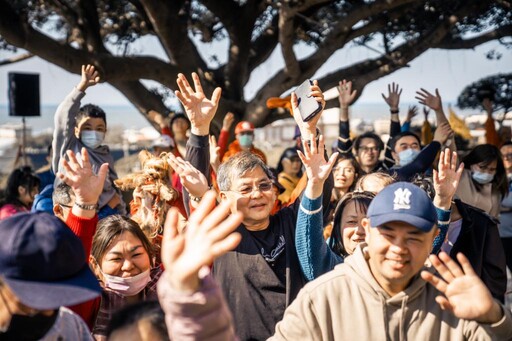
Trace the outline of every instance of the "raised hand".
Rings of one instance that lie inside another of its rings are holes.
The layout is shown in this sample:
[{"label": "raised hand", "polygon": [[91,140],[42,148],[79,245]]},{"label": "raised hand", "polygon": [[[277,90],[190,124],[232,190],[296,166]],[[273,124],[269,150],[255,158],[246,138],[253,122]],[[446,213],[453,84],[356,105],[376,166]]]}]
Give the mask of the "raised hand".
[{"label": "raised hand", "polygon": [[180,89],[174,92],[182,104],[191,123],[191,131],[193,134],[203,136],[208,135],[211,122],[215,115],[221,96],[221,88],[217,86],[209,100],[205,95],[199,77],[196,73],[192,73],[193,80],[195,89],[192,88],[184,75],[180,73],[177,79],[177,84]]},{"label": "raised hand", "polygon": [[298,154],[305,167],[305,171],[308,178],[308,182],[306,188],[306,194],[308,197],[313,199],[318,197],[322,192],[324,182],[328,177],[332,170],[332,168],[339,153],[333,153],[327,162],[324,157],[325,151],[324,139],[323,135],[320,135],[318,145],[317,147],[316,138],[311,138],[310,143],[304,143],[304,152],[298,151]]},{"label": "raised hand", "polygon": [[429,120],[428,119],[428,117],[430,113],[430,109],[424,106],[423,108],[423,112],[425,121]]},{"label": "raised hand", "polygon": [[461,319],[474,320],[480,323],[494,323],[499,321],[503,315],[500,305],[492,298],[491,294],[480,278],[477,276],[467,258],[461,253],[457,253],[457,258],[462,268],[444,252],[440,252],[439,257],[431,254],[430,259],[440,276],[435,276],[429,272],[425,271],[421,271],[421,277],[432,285],[443,294],[436,297],[436,302],[440,305],[443,310],[447,310],[451,312],[457,317]]},{"label": "raised hand", "polygon": [[215,208],[216,191],[208,191],[204,196],[199,205],[189,218],[187,226],[181,234],[178,233],[178,212],[174,207],[169,211],[165,223],[161,254],[162,262],[166,270],[164,278],[169,280],[172,287],[177,291],[195,292],[199,286],[198,271],[204,266],[210,265],[215,258],[235,248],[241,240],[240,234],[233,231],[238,227],[242,220],[242,214],[238,212],[230,215],[230,203],[226,200]]},{"label": "raised hand", "polygon": [[162,128],[166,126],[165,119],[163,115],[157,111],[153,110],[149,110],[147,113],[148,118],[152,120],[156,123]]},{"label": "raised hand", "polygon": [[435,92],[435,96],[426,90],[422,88],[420,90],[416,92],[417,96],[414,97],[419,101],[419,103],[428,107],[435,111],[439,111],[442,110],[442,102],[441,97],[437,88],[436,88]]},{"label": "raised hand", "polygon": [[295,121],[299,127],[301,134],[304,139],[308,139],[312,136],[316,136],[316,127],[319,120],[323,112],[323,108],[325,107],[325,103],[324,96],[322,91],[318,85],[318,81],[314,79],[312,87],[310,87],[311,91],[310,95],[315,97],[316,101],[320,103],[322,107],[322,111],[316,115],[310,120],[306,122],[303,121],[298,107],[298,100],[296,94],[292,91],[291,98],[291,102],[293,114]]},{"label": "raised hand", "polygon": [[83,92],[89,87],[98,84],[100,81],[99,73],[98,72],[93,65],[87,64],[89,65],[82,65],[81,78],[81,80],[77,86],[77,89]]},{"label": "raised hand", "polygon": [[217,143],[216,139],[214,135],[210,135],[209,147],[210,155],[210,164],[215,172],[217,172],[218,166],[219,168],[221,162],[220,157],[220,148],[217,144]]},{"label": "raised hand", "polygon": [[230,112],[228,112],[225,116],[223,120],[222,130],[229,131],[231,127],[234,122],[235,118],[234,114]]},{"label": "raised hand", "polygon": [[436,207],[448,210],[451,206],[452,199],[457,189],[465,165],[462,162],[457,169],[457,152],[452,153],[448,147],[445,151],[441,151],[438,164],[438,171],[434,170],[433,173],[434,186],[436,194],[434,200],[434,204]]},{"label": "raised hand", "polygon": [[203,174],[188,162],[179,157],[174,156],[172,153],[168,153],[167,160],[170,166],[179,176],[182,184],[192,197],[193,196],[199,198],[203,196],[209,189],[208,182],[204,174]]},{"label": "raised hand", "polygon": [[405,121],[407,122],[411,122],[412,118],[416,116],[418,112],[418,110],[417,106],[413,105],[411,106],[409,106],[407,114]]},{"label": "raised hand", "polygon": [[81,159],[77,157],[72,150],[68,150],[67,154],[69,161],[63,158],[62,163],[65,173],[58,172],[56,175],[64,182],[72,188],[75,195],[75,201],[84,204],[96,204],[103,190],[104,184],[108,171],[108,164],[106,163],[101,165],[97,175],[93,173],[92,167],[87,150],[83,147],[81,151]]},{"label": "raised hand", "polygon": [[343,80],[339,82],[339,88],[338,86],[339,95],[338,97],[340,105],[340,108],[347,108],[351,105],[355,98],[357,94],[357,90],[352,90],[352,82],[350,81]]},{"label": "raised hand", "polygon": [[388,105],[390,109],[394,111],[399,109],[400,96],[403,90],[399,88],[399,84],[395,84],[394,82],[390,84],[388,84],[388,96],[386,97],[383,92],[382,94],[381,94],[383,98]]}]

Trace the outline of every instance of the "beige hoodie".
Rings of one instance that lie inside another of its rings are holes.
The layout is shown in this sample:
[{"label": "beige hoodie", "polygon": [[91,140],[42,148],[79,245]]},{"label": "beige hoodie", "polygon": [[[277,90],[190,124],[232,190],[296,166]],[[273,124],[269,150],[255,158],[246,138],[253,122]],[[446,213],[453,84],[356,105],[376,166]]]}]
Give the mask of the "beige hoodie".
[{"label": "beige hoodie", "polygon": [[375,340],[488,340],[512,340],[512,313],[503,308],[506,312],[502,320],[492,325],[479,324],[473,321],[461,320],[449,312],[442,310],[435,300],[436,296],[440,294],[434,287],[416,276],[406,290],[391,298],[378,284],[371,273],[361,245],[352,256],[346,258],[345,263],[339,265],[332,271],[307,284],[301,291],[296,299],[286,310],[282,321],[276,325],[276,333],[270,340],[354,340],[358,341]]}]

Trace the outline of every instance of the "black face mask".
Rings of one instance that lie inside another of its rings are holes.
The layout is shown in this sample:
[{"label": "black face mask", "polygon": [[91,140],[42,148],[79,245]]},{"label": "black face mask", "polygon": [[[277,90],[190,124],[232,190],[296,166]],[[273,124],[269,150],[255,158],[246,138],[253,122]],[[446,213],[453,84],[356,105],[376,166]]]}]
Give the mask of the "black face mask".
[{"label": "black face mask", "polygon": [[13,314],[9,326],[5,332],[0,332],[0,340],[39,340],[50,330],[58,316],[57,310],[56,309],[50,317],[39,313],[33,316],[28,316]]}]

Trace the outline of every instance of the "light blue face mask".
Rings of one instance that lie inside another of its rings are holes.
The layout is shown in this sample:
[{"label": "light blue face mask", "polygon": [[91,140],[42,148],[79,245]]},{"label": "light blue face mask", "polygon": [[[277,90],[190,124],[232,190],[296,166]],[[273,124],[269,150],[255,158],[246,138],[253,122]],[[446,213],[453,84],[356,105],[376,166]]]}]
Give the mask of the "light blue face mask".
[{"label": "light blue face mask", "polygon": [[91,149],[97,148],[103,141],[106,133],[93,130],[87,130],[81,132],[80,138],[83,144],[87,147]]},{"label": "light blue face mask", "polygon": [[410,148],[405,150],[398,153],[399,159],[399,166],[404,166],[409,164],[419,155],[420,151]]},{"label": "light blue face mask", "polygon": [[247,135],[243,134],[245,135],[240,135],[238,138],[239,143],[241,147],[247,148],[251,147],[253,143],[254,137],[253,135]]},{"label": "light blue face mask", "polygon": [[494,174],[491,174],[477,171],[473,171],[472,174],[472,176],[473,180],[480,184],[486,184],[490,183],[493,179],[494,178]]}]

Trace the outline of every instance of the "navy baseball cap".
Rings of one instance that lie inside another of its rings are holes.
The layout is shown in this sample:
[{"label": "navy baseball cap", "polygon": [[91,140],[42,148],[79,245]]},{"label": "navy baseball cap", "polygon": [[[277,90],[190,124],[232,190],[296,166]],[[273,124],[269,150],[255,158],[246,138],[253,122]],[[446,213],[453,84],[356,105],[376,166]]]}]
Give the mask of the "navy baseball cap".
[{"label": "navy baseball cap", "polygon": [[403,222],[414,226],[424,232],[429,232],[437,222],[437,214],[434,205],[426,193],[416,185],[406,182],[397,182],[386,187],[380,192],[376,196],[372,201],[366,213],[372,227],[376,227],[393,221]]},{"label": "navy baseball cap", "polygon": [[34,309],[43,310],[57,309],[61,306],[70,306],[90,300],[100,296],[101,290],[98,281],[89,267],[81,241],[60,219],[47,213],[21,213],[0,221],[0,277],[22,303]]}]

